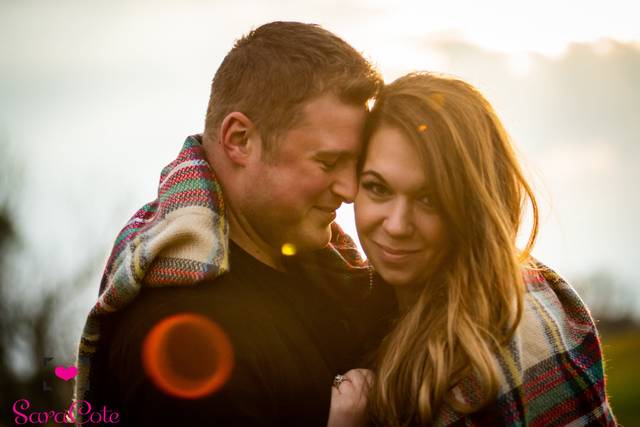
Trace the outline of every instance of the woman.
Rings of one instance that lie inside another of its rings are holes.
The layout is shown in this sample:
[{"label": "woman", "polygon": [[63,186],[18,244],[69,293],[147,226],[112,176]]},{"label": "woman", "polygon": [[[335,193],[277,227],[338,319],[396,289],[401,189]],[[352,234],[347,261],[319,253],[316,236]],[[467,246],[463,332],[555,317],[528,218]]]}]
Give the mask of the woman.
[{"label": "woman", "polygon": [[[403,314],[380,348],[374,374],[358,369],[338,377],[334,387],[330,425],[362,425],[366,406],[370,423],[383,426],[466,425],[615,425],[606,397],[600,345],[592,318],[574,290],[555,273],[529,256],[537,234],[538,212],[535,197],[525,179],[507,134],[491,106],[476,89],[463,81],[425,73],[407,74],[386,87],[374,106],[365,134],[368,145],[360,170],[360,190],[355,203],[356,222],[362,246],[379,276],[394,287]],[[532,227],[524,251],[516,249],[516,239],[527,201],[532,209]]]}]

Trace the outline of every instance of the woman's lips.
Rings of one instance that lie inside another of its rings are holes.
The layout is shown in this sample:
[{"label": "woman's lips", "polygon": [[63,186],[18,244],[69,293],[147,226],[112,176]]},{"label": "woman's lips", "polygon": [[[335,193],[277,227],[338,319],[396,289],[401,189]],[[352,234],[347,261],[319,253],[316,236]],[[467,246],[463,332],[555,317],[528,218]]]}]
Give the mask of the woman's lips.
[{"label": "woman's lips", "polygon": [[405,261],[417,254],[421,252],[421,249],[398,248],[392,247],[387,246],[376,242],[373,243],[378,247],[379,251],[382,256],[383,260],[390,262],[400,262]]}]

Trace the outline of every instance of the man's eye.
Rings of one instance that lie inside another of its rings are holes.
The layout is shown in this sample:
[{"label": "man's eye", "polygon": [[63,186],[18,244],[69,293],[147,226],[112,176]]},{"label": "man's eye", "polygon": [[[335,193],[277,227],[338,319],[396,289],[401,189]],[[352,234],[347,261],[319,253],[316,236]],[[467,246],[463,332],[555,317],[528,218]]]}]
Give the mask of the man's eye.
[{"label": "man's eye", "polygon": [[388,195],[389,191],[388,190],[385,186],[375,182],[364,182],[362,185],[364,189],[373,195],[379,197]]},{"label": "man's eye", "polygon": [[329,171],[336,167],[337,161],[338,160],[323,160],[320,159],[317,161],[321,164],[323,169],[327,171]]}]

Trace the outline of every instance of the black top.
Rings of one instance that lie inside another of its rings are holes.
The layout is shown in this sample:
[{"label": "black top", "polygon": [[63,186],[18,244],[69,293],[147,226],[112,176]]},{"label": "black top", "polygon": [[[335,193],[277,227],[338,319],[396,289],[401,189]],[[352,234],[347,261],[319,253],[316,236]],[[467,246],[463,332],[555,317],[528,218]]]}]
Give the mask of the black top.
[{"label": "black top", "polygon": [[[397,306],[391,290],[378,281],[371,292],[365,292],[369,286],[367,274],[346,282],[326,284],[328,277],[313,277],[297,268],[295,260],[290,262],[285,273],[273,269],[258,261],[231,242],[230,253],[231,271],[214,280],[190,287],[145,288],[126,309],[113,315],[103,333],[105,347],[99,349],[97,358],[99,379],[92,381],[93,406],[105,404],[107,408],[121,412],[119,425],[134,426],[194,425],[203,426],[284,426],[288,425],[327,426],[332,380],[335,375],[353,368],[367,367],[364,357],[376,347],[388,330]],[[232,344],[235,362],[231,377],[221,389],[200,399],[182,399],[170,396],[157,388],[146,375],[141,363],[141,348],[143,340],[152,327],[165,317],[184,312],[200,314],[215,322],[225,331]]]}]

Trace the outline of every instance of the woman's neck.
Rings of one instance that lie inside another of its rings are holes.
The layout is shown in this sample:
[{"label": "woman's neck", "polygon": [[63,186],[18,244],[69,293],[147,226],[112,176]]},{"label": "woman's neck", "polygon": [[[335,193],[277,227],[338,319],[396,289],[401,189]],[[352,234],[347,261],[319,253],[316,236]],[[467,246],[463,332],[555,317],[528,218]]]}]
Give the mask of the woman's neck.
[{"label": "woman's neck", "polygon": [[402,313],[406,312],[412,305],[414,305],[419,295],[422,286],[414,285],[404,285],[402,286],[394,286],[394,290],[397,298],[399,307],[399,311]]}]

